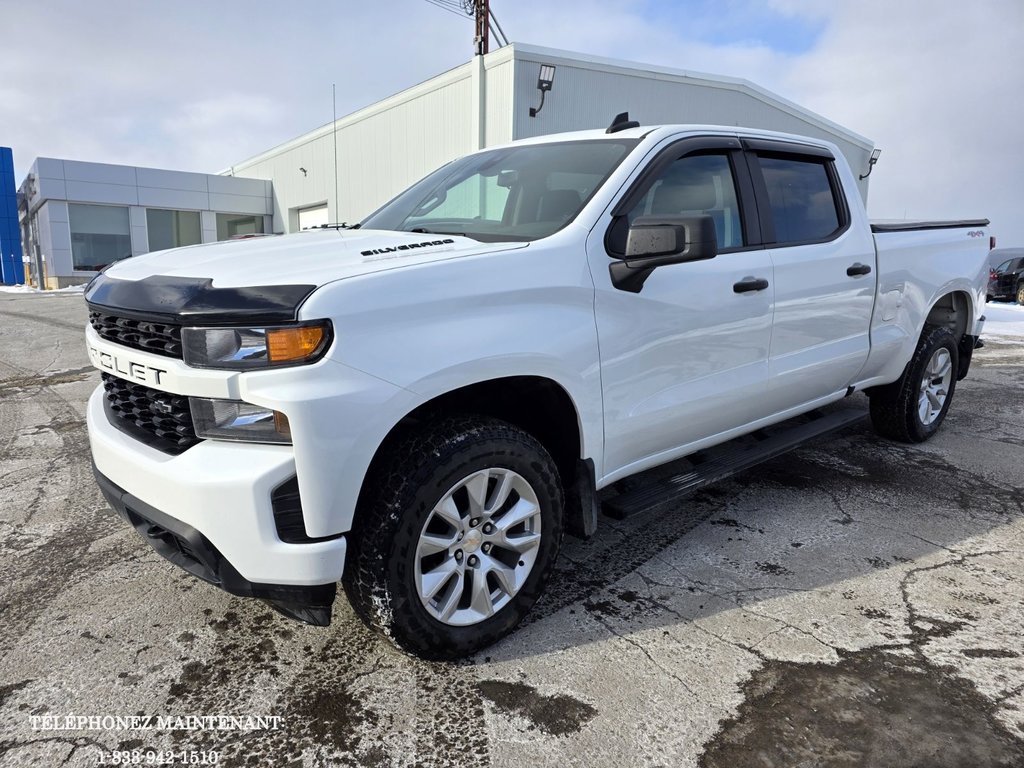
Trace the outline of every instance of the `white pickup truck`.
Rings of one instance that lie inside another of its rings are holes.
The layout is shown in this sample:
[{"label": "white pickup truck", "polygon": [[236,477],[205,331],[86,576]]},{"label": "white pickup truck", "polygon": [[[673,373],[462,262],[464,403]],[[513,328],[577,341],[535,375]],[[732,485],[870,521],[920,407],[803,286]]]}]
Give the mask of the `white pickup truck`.
[{"label": "white pickup truck", "polygon": [[867,394],[876,431],[897,441],[924,441],[938,430],[981,334],[987,275],[988,221],[869,224],[852,172],[836,147],[822,140],[762,131],[702,126],[640,127],[623,115],[608,129],[542,137],[468,155],[432,173],[355,226],[182,248],[119,261],[87,287],[89,355],[104,379],[88,403],[88,427],[97,478],[111,505],[173,563],[233,594],[262,598],[289,617],[327,625],[339,579],[359,616],[410,652],[439,659],[471,653],[510,632],[540,596],[566,530],[586,537],[598,523],[598,490],[607,498],[627,477],[757,431],[756,446],[699,465],[685,478],[623,494],[611,508],[621,513],[745,466],[850,420],[841,409],[817,409],[859,391]]}]

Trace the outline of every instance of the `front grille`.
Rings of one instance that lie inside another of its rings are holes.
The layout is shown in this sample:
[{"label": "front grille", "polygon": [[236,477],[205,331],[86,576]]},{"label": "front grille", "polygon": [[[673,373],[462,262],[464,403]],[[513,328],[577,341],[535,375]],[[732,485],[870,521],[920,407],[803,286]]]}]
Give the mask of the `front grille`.
[{"label": "front grille", "polygon": [[127,381],[106,373],[101,373],[106,396],[106,406],[112,425],[145,443],[166,453],[179,454],[201,440],[195,434],[187,397],[167,393]]},{"label": "front grille", "polygon": [[132,319],[103,313],[92,309],[89,315],[90,324],[101,338],[122,345],[136,349],[178,359],[182,359],[181,327],[177,325]]}]

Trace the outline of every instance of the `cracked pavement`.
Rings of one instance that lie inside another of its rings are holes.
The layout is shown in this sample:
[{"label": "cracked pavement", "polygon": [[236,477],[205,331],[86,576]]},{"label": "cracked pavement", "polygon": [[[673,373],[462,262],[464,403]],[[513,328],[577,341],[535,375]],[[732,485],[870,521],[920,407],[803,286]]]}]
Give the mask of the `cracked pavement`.
[{"label": "cracked pavement", "polygon": [[[938,437],[920,447],[888,443],[860,424],[707,489],[682,502],[619,521],[603,518],[597,537],[586,543],[567,538],[547,595],[515,635],[463,664],[426,663],[407,657],[361,626],[340,597],[330,629],[309,628],[283,619],[259,602],[230,597],[167,564],[107,509],[91,478],[84,403],[99,377],[88,366],[81,332],[87,315],[80,296],[0,296],[0,766],[96,765],[103,749],[218,750],[221,765],[500,766],[543,765],[618,766],[1021,766],[1024,762],[1024,499],[1020,486],[1024,459],[1024,340],[1003,339],[979,352]],[[221,715],[277,715],[279,728],[253,731],[111,730],[33,731],[30,715]]]}]

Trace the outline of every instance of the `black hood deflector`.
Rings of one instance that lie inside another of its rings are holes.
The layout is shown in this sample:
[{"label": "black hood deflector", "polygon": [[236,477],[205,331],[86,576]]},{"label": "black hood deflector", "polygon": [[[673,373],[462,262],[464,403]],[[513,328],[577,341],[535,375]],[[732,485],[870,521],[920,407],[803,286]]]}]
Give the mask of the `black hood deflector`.
[{"label": "black hood deflector", "polygon": [[296,321],[299,307],[315,289],[315,285],[283,285],[215,288],[211,279],[154,275],[141,280],[121,280],[100,273],[85,290],[85,298],[90,307],[113,314],[141,319],[180,324],[225,325],[243,323],[277,323]]}]

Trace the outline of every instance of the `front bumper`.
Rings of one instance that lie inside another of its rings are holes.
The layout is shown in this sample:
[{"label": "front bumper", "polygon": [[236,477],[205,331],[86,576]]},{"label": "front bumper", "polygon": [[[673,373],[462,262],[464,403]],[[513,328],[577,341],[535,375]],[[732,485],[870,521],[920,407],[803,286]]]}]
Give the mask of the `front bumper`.
[{"label": "front bumper", "polygon": [[306,586],[257,583],[245,579],[203,534],[194,528],[161,512],[120,488],[98,471],[94,465],[95,478],[104,496],[113,509],[132,526],[160,555],[189,573],[234,595],[262,599],[283,614],[306,623],[321,626],[330,625],[331,610],[336,594],[336,583]]},{"label": "front bumper", "polygon": [[314,588],[311,594],[322,595],[327,586],[332,593],[343,572],[347,541],[343,536],[309,543],[288,543],[281,541],[274,520],[270,493],[295,475],[295,460],[290,446],[245,444],[206,440],[175,457],[149,447],[111,425],[103,408],[104,393],[101,386],[91,395],[87,408],[87,422],[94,464],[106,497],[138,530],[144,530],[130,512],[146,526],[156,525],[186,542],[194,550],[210,554],[196,559],[202,564],[202,574],[168,554],[168,548],[156,545],[164,539],[144,534],[159,552],[187,570],[235,594],[272,598],[278,588]]}]

